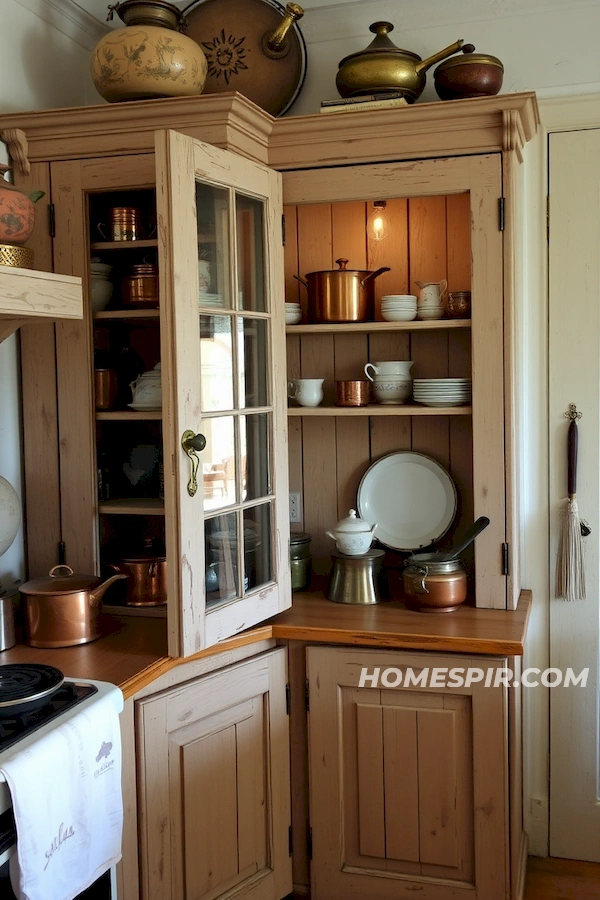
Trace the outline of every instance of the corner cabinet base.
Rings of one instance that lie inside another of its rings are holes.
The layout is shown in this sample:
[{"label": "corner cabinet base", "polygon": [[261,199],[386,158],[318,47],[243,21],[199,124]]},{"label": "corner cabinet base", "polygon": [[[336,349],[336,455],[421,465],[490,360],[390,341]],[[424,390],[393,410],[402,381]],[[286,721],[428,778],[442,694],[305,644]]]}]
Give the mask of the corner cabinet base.
[{"label": "corner cabinet base", "polygon": [[[309,729],[310,780],[310,814],[312,831],[311,900],[392,900],[417,896],[431,900],[506,900],[510,886],[508,778],[507,689],[476,683],[470,686],[430,688],[418,683],[403,687],[408,668],[417,676],[426,668],[504,667],[505,659],[423,655],[310,647],[307,655],[310,696]],[[362,668],[393,671],[392,684],[402,672],[400,687],[359,687]]]},{"label": "corner cabinet base", "polygon": [[140,752],[139,766],[141,871],[141,897],[145,900],[210,900],[234,894],[237,900],[279,900],[292,891],[290,848],[289,743],[286,707],[286,650],[277,649],[136,703]]}]

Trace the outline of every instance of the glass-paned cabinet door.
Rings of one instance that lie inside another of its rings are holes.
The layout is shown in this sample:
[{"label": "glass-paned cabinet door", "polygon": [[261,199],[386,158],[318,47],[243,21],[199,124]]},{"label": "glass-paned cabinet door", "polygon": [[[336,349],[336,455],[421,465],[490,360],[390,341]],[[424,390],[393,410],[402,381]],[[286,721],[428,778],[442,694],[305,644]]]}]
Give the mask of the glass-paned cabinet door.
[{"label": "glass-paned cabinet door", "polygon": [[162,361],[165,457],[165,502],[168,579],[169,654],[186,656],[270,617],[292,604],[288,557],[287,446],[281,183],[279,175],[263,166],[173,131],[157,132],[157,201],[161,281],[161,357]]}]

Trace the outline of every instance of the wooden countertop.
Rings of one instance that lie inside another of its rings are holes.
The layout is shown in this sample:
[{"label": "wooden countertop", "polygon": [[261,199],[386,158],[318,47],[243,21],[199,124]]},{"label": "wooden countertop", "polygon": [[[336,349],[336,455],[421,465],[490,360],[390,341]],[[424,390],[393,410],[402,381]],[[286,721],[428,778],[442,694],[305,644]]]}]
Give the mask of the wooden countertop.
[{"label": "wooden countertop", "polygon": [[70,678],[101,680],[119,685],[127,698],[165,672],[192,659],[199,659],[241,646],[272,638],[332,644],[505,656],[522,655],[531,603],[531,592],[523,591],[516,611],[491,610],[463,607],[447,615],[427,615],[407,610],[401,602],[388,602],[372,607],[334,604],[319,593],[299,593],[294,595],[293,607],[263,624],[219,643],[187,659],[175,659],[167,656],[166,620],[140,617],[112,617],[105,622],[106,635],[97,641],[69,648],[43,649],[20,645],[0,653],[0,664],[32,662],[54,665]]},{"label": "wooden countertop", "polygon": [[429,650],[435,652],[457,652],[469,654],[489,654],[505,656],[522,655],[531,604],[531,591],[522,591],[517,609],[513,611],[481,609],[463,606],[449,614],[439,615],[410,611],[398,600],[370,606],[336,604],[327,600],[321,592],[295,594],[292,608],[272,619],[273,634],[276,638],[324,643],[369,646],[391,649]]}]

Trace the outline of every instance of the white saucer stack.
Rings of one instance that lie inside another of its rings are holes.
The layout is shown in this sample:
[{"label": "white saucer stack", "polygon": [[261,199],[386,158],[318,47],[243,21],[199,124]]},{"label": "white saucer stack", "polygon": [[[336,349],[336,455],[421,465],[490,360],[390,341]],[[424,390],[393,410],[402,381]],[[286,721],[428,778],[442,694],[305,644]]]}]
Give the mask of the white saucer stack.
[{"label": "white saucer stack", "polygon": [[394,322],[407,321],[411,321],[415,319],[417,315],[417,297],[414,295],[386,295],[382,297],[381,306],[381,312],[384,320]]},{"label": "white saucer stack", "polygon": [[414,379],[413,384],[413,397],[414,401],[430,407],[449,407],[465,405],[471,403],[471,378],[440,378],[438,379]]}]

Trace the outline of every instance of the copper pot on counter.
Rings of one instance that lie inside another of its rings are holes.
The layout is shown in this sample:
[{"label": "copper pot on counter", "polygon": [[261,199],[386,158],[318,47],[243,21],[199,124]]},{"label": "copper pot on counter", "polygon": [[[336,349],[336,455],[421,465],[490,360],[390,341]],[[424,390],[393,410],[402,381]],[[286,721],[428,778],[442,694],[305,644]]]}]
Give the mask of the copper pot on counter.
[{"label": "copper pot on counter", "polygon": [[33,647],[54,648],[73,646],[96,640],[101,636],[100,626],[101,600],[107,588],[126,575],[116,574],[103,582],[95,576],[75,573],[70,566],[60,565],[51,569],[49,575],[29,581],[19,588],[24,602],[26,633],[25,643]]},{"label": "copper pot on counter", "polygon": [[346,268],[348,260],[341,258],[335,261],[339,268],[335,270],[325,270],[308,273],[305,277],[293,276],[308,288],[308,317],[310,322],[318,324],[328,323],[361,322],[373,320],[374,292],[373,283],[376,277],[390,270],[389,267],[382,267],[374,271],[362,270],[350,270]]},{"label": "copper pot on counter", "polygon": [[121,559],[117,564],[107,564],[108,568],[117,573],[123,578],[128,578],[127,591],[124,601],[125,606],[150,607],[165,605],[167,598],[167,568],[166,557],[158,554],[152,550],[152,540],[145,541],[145,548],[141,553]]}]

